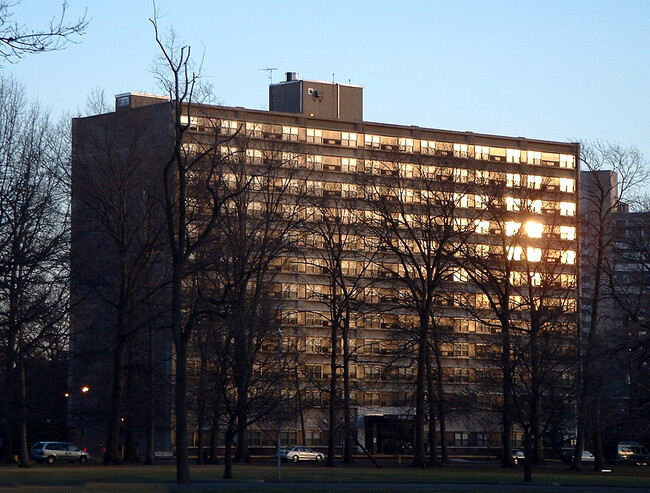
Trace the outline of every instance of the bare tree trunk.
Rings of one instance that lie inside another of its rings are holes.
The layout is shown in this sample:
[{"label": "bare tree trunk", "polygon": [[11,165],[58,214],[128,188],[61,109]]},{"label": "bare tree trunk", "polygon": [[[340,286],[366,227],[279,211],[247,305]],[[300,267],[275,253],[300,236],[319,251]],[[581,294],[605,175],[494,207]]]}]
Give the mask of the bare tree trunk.
[{"label": "bare tree trunk", "polygon": [[224,464],[224,470],[223,479],[233,479],[232,464],[232,447],[234,435],[234,425],[230,423],[226,432],[225,441]]},{"label": "bare tree trunk", "polygon": [[[331,352],[330,369],[331,373],[330,378],[329,414],[328,433],[328,448],[326,465],[332,467],[336,464],[335,456],[336,452],[336,441],[337,417],[336,413],[337,381],[337,345],[338,335],[337,326],[338,324],[334,314],[333,315],[331,334]],[[334,285],[333,289],[337,289]]]},{"label": "bare tree trunk", "polygon": [[437,384],[437,392],[438,396],[437,400],[438,410],[438,416],[440,429],[441,443],[441,460],[443,464],[449,464],[449,458],[446,437],[446,407],[443,382],[441,377],[443,370],[442,360],[440,355],[440,351],[436,350],[435,356],[438,375]]},{"label": "bare tree trunk", "polygon": [[27,440],[27,428],[26,424],[27,408],[27,396],[26,379],[25,366],[23,361],[20,361],[18,367],[18,372],[17,372],[19,379],[18,385],[19,393],[18,399],[19,413],[17,424],[18,437],[18,449],[19,467],[24,468],[30,467],[29,454]]},{"label": "bare tree trunk", "polygon": [[502,433],[502,448],[503,452],[502,461],[502,467],[506,468],[510,468],[514,466],[513,461],[512,435],[513,431],[512,414],[512,368],[510,356],[511,344],[509,315],[508,313],[505,323],[502,319],[502,341],[503,345],[502,350],[502,390],[503,394],[502,423],[503,432]]},{"label": "bare tree trunk", "polygon": [[420,323],[418,343],[417,364],[416,398],[415,437],[414,457],[413,466],[422,468],[426,468],[425,455],[424,433],[425,413],[426,368],[428,354],[428,319],[429,315],[428,310],[420,314]]},{"label": "bare tree trunk", "polygon": [[5,417],[4,431],[3,463],[14,463],[13,455],[14,449],[14,424],[13,415],[14,383],[13,352],[10,351],[5,364],[5,373],[6,377],[4,382],[3,413]]},{"label": "bare tree trunk", "polygon": [[532,458],[531,456],[533,451],[531,442],[530,430],[525,430],[524,433],[524,482],[532,482]]},{"label": "bare tree trunk", "polygon": [[[220,428],[219,424],[220,414],[220,399],[215,399],[213,412],[212,419],[210,439],[210,452],[209,459],[208,463],[215,465],[219,463],[218,454],[219,432]],[[219,390],[216,392],[220,392]]]},{"label": "bare tree trunk", "polygon": [[295,381],[299,415],[301,430],[301,434],[300,443],[305,444],[306,430],[304,415],[304,410],[302,396],[302,392],[301,392],[299,375],[297,365],[294,369],[294,375]]},{"label": "bare tree trunk", "polygon": [[147,401],[146,418],[147,444],[145,464],[150,465],[154,464],[155,441],[155,356],[154,333],[151,329],[149,332],[148,363]]},{"label": "bare tree trunk", "polygon": [[350,311],[346,309],[346,315],[343,327],[343,332],[342,336],[343,342],[343,382],[344,386],[343,393],[344,421],[344,447],[343,462],[349,464],[353,462],[353,453],[352,449],[354,440],[352,435],[355,431],[352,426],[351,420],[350,397],[349,352],[349,329]]},{"label": "bare tree trunk", "polygon": [[182,327],[182,264],[177,261],[174,266],[172,284],[172,329],[176,354],[175,383],[176,440],[177,472],[177,484],[190,484],[189,459],[187,389],[187,349],[188,343]]},{"label": "bare tree trunk", "polygon": [[437,447],[436,421],[435,417],[437,413],[436,401],[435,394],[433,369],[429,358],[427,365],[428,400],[429,404],[429,432],[428,436],[429,440],[429,452],[428,467],[435,467],[437,462],[437,456],[438,452]]},{"label": "bare tree trunk", "polygon": [[120,464],[122,461],[119,452],[119,443],[120,429],[122,425],[121,417],[123,397],[124,377],[125,339],[118,334],[115,347],[115,351],[113,359],[113,371],[111,405],[111,412],[106,443],[106,451],[103,461],[103,465],[114,464]]}]

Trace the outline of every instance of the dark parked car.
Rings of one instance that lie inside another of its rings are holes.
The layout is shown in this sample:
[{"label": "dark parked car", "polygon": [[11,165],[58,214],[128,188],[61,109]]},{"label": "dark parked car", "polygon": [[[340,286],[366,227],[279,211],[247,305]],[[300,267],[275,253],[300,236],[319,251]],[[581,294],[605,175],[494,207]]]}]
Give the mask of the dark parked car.
[{"label": "dark parked car", "polygon": [[38,463],[45,462],[52,464],[56,461],[62,461],[86,463],[89,458],[89,454],[72,443],[64,442],[37,442],[30,448],[30,458]]},{"label": "dark parked car", "polygon": [[650,464],[650,454],[644,446],[636,442],[618,442],[617,449],[616,462],[618,463],[632,465],[646,465]]},{"label": "dark parked car", "polygon": [[[595,461],[594,455],[590,452],[585,450],[582,453],[582,464],[593,464]],[[573,462],[573,456],[574,458],[572,451],[567,453],[563,454],[562,459],[568,466]]]}]

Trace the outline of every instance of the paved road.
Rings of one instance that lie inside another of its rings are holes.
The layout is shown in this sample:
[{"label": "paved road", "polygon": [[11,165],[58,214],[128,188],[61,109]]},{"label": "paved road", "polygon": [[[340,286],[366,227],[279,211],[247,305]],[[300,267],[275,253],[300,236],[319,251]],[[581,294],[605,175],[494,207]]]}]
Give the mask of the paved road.
[{"label": "paved road", "polygon": [[528,484],[522,483],[492,484],[432,483],[407,483],[397,482],[393,483],[381,482],[372,483],[366,482],[335,482],[331,483],[309,482],[257,482],[236,481],[232,482],[214,482],[194,483],[188,487],[180,489],[175,485],[170,485],[170,491],[190,491],[213,492],[233,491],[247,493],[259,492],[308,493],[331,492],[372,493],[407,492],[434,492],[438,493],[453,492],[547,493],[641,493],[650,492],[650,488],[640,487],[624,487],[550,484],[534,483]]}]

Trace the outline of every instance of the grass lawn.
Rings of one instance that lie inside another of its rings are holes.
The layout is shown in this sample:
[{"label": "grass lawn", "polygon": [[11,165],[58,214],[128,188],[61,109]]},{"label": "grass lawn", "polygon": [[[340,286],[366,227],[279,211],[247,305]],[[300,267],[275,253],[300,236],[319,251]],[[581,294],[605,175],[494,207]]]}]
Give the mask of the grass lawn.
[{"label": "grass lawn", "polygon": [[[347,466],[341,464],[334,468],[311,464],[283,464],[281,469],[283,484],[276,484],[277,470],[274,465],[235,465],[233,471],[236,483],[222,481],[223,466],[192,466],[191,471],[193,485],[190,489],[175,486],[175,466],[171,464],[148,466],[135,465],[107,467],[93,464],[57,464],[50,466],[40,464],[26,470],[10,466],[0,466],[0,493],[33,491],[45,493],[64,492],[131,492],[136,493],[190,491],[199,492],[222,491],[254,492],[261,491],[305,492],[305,486],[290,483],[309,482],[308,492],[329,491],[364,491],[379,493],[395,491],[395,482],[412,483],[408,491],[418,491],[418,483],[430,486],[436,483],[464,483],[468,485],[466,491],[473,491],[471,484],[497,484],[498,491],[520,491],[523,486],[523,469],[503,470],[496,464],[454,464],[440,468],[424,470],[395,465],[379,469],[363,464]],[[557,485],[579,491],[575,486],[638,487],[650,489],[650,467],[615,467],[607,474],[586,470],[577,474],[561,464],[554,464],[533,469],[533,483],[540,486]],[[343,482],[368,483],[381,483],[367,486],[346,486]],[[435,491],[460,491],[457,484],[453,489],[438,489]],[[537,490],[526,485],[527,493]]]}]

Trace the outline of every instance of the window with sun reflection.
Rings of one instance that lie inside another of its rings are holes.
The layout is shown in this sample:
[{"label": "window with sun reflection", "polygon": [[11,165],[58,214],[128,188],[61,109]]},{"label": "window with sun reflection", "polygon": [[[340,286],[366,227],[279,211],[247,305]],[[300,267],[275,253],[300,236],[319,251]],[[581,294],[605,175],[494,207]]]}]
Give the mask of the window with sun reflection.
[{"label": "window with sun reflection", "polygon": [[525,223],[525,232],[529,238],[541,238],[543,230],[543,224],[532,220]]}]

